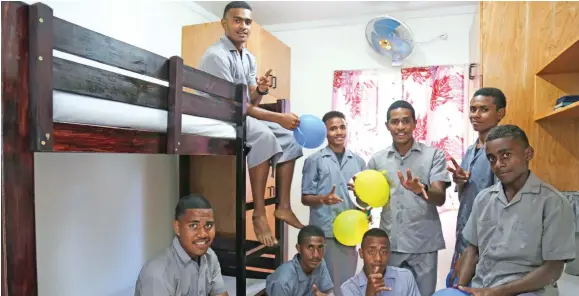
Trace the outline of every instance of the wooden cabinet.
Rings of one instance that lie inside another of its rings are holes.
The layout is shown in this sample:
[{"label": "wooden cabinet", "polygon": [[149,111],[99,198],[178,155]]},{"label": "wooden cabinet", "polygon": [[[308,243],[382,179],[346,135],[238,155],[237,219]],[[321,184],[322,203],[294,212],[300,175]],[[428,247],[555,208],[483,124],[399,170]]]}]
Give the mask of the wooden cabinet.
[{"label": "wooden cabinet", "polygon": [[[191,156],[191,187],[194,192],[200,193],[210,200],[216,211],[216,228],[219,233],[235,233],[235,156],[229,156],[217,157],[213,156]],[[257,76],[263,75],[267,69],[271,68],[276,80],[268,95],[262,99],[262,103],[275,103],[279,98],[290,99],[291,49],[258,24],[254,23],[250,37],[246,45],[247,49],[256,57],[258,69]],[[220,21],[182,27],[182,57],[186,65],[197,68],[200,60],[207,48],[225,35]],[[248,211],[246,217],[246,240],[256,240],[251,218],[253,211]],[[275,181],[270,172],[266,187],[265,198],[275,197]],[[266,206],[267,216],[271,230],[275,232],[275,220],[274,215],[275,205]],[[249,177],[247,172],[246,199],[249,203],[253,200]]]},{"label": "wooden cabinet", "polygon": [[496,87],[502,89],[507,98],[507,113],[501,124],[516,124],[525,130],[535,151],[534,157],[530,164],[531,170],[542,179],[562,191],[579,191],[577,179],[579,172],[579,109],[567,108],[553,113],[553,107],[560,96],[567,94],[579,94],[579,88],[576,83],[579,79],[579,69],[577,60],[579,56],[579,2],[568,1],[550,2],[519,1],[512,2],[483,1],[480,19],[480,28],[483,86]]}]

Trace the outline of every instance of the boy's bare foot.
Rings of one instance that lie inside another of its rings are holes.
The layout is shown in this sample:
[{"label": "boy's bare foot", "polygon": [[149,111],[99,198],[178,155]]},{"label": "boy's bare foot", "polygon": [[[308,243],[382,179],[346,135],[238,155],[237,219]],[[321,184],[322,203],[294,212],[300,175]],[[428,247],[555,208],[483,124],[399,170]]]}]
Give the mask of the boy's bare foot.
[{"label": "boy's bare foot", "polygon": [[262,244],[268,247],[275,246],[278,242],[277,240],[271,231],[268,223],[267,218],[264,214],[263,216],[254,216],[252,217],[254,229],[256,236],[257,240]]},{"label": "boy's bare foot", "polygon": [[304,226],[295,215],[291,209],[292,208],[279,208],[275,210],[274,215],[276,218],[281,220],[287,223],[293,227],[299,229],[303,228]]}]

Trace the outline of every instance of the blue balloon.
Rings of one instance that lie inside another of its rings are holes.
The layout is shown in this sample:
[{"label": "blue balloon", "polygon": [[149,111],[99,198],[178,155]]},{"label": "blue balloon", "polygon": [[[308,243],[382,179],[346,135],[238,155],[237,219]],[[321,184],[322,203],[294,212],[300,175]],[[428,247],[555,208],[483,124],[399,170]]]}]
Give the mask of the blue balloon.
[{"label": "blue balloon", "polygon": [[305,148],[313,149],[318,147],[323,144],[326,138],[326,127],[322,120],[317,117],[313,115],[302,115],[300,118],[300,122],[299,126],[295,129],[293,133],[297,143]]},{"label": "blue balloon", "polygon": [[469,295],[469,294],[458,289],[452,288],[444,288],[446,289],[442,289],[435,292],[432,296],[460,296]]}]

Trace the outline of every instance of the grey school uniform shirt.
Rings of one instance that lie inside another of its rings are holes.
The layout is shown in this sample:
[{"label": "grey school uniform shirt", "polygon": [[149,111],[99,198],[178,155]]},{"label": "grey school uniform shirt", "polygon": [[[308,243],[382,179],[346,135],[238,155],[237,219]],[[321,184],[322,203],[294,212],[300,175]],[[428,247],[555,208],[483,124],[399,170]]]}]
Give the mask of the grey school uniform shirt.
[{"label": "grey school uniform shirt", "polygon": [[336,185],[335,194],[345,201],[334,205],[322,205],[315,207],[310,207],[310,224],[320,227],[324,232],[326,237],[333,238],[333,223],[336,217],[343,211],[356,208],[349,197],[349,193],[347,185],[353,176],[365,169],[366,165],[364,160],[358,155],[346,149],[340,161],[332,150],[327,146],[306,158],[303,168],[302,183],[302,195],[322,195],[330,193],[333,186]]},{"label": "grey school uniform shirt", "polygon": [[[468,241],[463,237],[462,232],[471,214],[473,205],[476,197],[481,191],[495,184],[498,180],[492,171],[490,164],[486,156],[485,145],[476,150],[476,143],[468,147],[468,148],[461,162],[461,168],[465,171],[470,171],[470,176],[467,182],[463,185],[463,189],[460,193],[460,204],[457,217],[456,232],[455,257],[453,261],[456,260],[457,255],[462,254],[468,245]],[[458,192],[458,185],[454,190]]]},{"label": "grey school uniform shirt", "polygon": [[[301,157],[303,153],[302,149],[295,140],[291,131],[287,130],[277,123],[259,120],[250,116],[246,116],[246,145],[252,148],[247,155],[247,164],[250,169],[262,163],[267,160],[271,160],[273,168],[277,163],[281,163]],[[201,58],[198,69],[215,76],[237,84],[244,84],[248,86],[256,86],[257,69],[256,58],[244,47],[240,53],[225,35],[208,48]]]},{"label": "grey school uniform shirt", "polygon": [[[391,288],[391,291],[382,291],[375,296],[421,296],[415,279],[411,271],[407,269],[389,266],[386,269],[384,276],[385,286]],[[365,296],[368,283],[367,277],[363,270],[341,285],[342,296]]]},{"label": "grey school uniform shirt", "polygon": [[413,177],[419,176],[420,180],[428,184],[440,181],[450,184],[451,179],[447,169],[447,162],[443,151],[415,141],[413,145],[406,155],[402,156],[391,146],[374,154],[368,164],[368,168],[380,171],[386,170],[388,177],[391,181],[390,196],[390,202],[382,209],[380,228],[386,231],[390,237],[391,251],[396,252],[414,254],[434,252],[446,248],[437,207],[429,203],[419,196],[401,186],[397,171],[401,169],[406,179],[406,170],[410,169]]},{"label": "grey school uniform shirt", "polygon": [[134,296],[214,296],[222,294],[226,292],[218,259],[213,250],[209,248],[207,253],[200,258],[199,264],[189,256],[180,244],[177,238],[174,238],[171,246],[167,248],[157,257],[147,262],[140,271],[136,285]]},{"label": "grey school uniform shirt", "polygon": [[[472,287],[496,287],[520,279],[543,264],[547,260],[560,260],[568,262],[576,258],[575,249],[575,228],[574,213],[568,200],[552,186],[539,179],[531,172],[525,184],[510,202],[506,198],[502,184],[498,183],[480,192],[474,203],[472,213],[463,231],[463,235],[472,245],[477,246],[480,254],[472,283]],[[557,290],[550,286],[534,292],[538,295],[558,295]]]},{"label": "grey school uniform shirt", "polygon": [[293,259],[280,265],[275,271],[266,278],[266,294],[269,296],[314,296],[312,289],[314,283],[322,293],[334,288],[333,284],[328,271],[325,260],[323,259],[319,266],[308,275],[304,273],[299,261],[299,254],[295,254]]}]

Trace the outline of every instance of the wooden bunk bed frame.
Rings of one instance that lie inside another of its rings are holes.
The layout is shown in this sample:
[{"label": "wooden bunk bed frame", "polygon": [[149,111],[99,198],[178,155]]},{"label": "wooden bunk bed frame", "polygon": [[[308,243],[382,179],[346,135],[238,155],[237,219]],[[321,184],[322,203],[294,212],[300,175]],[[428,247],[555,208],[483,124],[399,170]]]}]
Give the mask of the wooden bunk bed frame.
[{"label": "wooden bunk bed frame", "polygon": [[[36,253],[34,181],[34,152],[72,152],[169,154],[180,155],[179,187],[180,197],[190,192],[189,155],[228,155],[236,157],[236,232],[234,238],[217,235],[212,247],[220,258],[223,274],[236,277],[236,295],[245,295],[247,277],[263,278],[283,262],[284,233],[282,221],[276,221],[276,236],[280,243],[278,247],[267,248],[254,241],[246,241],[246,211],[254,208],[252,203],[245,203],[246,172],[245,121],[247,97],[246,85],[236,85],[183,64],[183,60],[177,56],[166,58],[55,17],[50,7],[41,3],[31,4],[2,1],[2,139],[3,143],[2,184],[2,295],[19,296],[38,296]],[[129,128],[57,122],[53,120],[53,90],[160,110],[167,110],[166,130],[162,132]],[[182,119],[188,115],[235,123],[236,138],[218,138],[182,133]],[[168,87],[53,56],[53,49],[69,54],[166,82]],[[263,104],[262,107],[277,112],[289,112],[289,103],[286,99],[273,104]],[[198,95],[183,88],[196,90],[213,96]],[[277,204],[277,199],[266,199],[266,205]],[[246,270],[249,262],[256,270]]]}]

